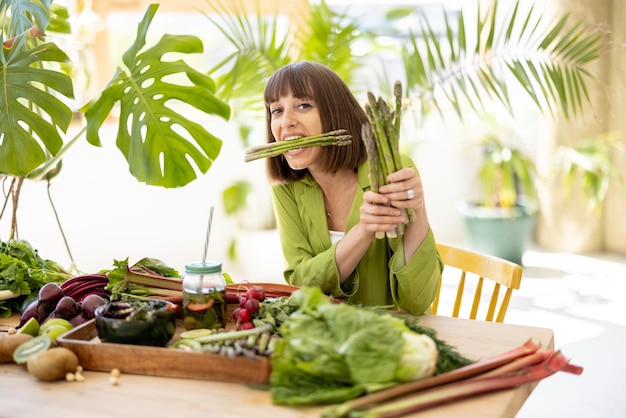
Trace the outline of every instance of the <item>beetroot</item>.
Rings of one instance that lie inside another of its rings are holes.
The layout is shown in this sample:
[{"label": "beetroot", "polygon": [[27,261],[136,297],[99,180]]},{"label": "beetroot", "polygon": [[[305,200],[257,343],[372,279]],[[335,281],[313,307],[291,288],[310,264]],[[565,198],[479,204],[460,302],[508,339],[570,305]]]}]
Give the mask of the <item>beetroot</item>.
[{"label": "beetroot", "polygon": [[63,318],[69,320],[79,314],[80,314],[79,307],[75,300],[69,296],[63,296],[59,301],[56,306],[52,314],[52,318],[53,317]]},{"label": "beetroot", "polygon": [[52,310],[56,307],[57,303],[65,296],[65,293],[58,283],[50,282],[43,285],[40,289],[38,293],[38,298],[39,302]]},{"label": "beetroot", "polygon": [[80,305],[81,307],[81,314],[84,318],[89,319],[93,319],[95,316],[95,312],[96,308],[107,303],[107,300],[98,295],[94,294],[88,294],[83,300]]}]

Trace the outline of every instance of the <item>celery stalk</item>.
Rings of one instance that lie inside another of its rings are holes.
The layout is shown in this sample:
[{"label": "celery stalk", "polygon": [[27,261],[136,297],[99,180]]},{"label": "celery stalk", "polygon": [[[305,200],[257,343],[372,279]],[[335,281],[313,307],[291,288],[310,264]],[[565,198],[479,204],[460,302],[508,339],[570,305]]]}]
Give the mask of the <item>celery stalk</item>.
[{"label": "celery stalk", "polygon": [[19,297],[21,295],[8,290],[0,290],[0,301],[7,300]]}]

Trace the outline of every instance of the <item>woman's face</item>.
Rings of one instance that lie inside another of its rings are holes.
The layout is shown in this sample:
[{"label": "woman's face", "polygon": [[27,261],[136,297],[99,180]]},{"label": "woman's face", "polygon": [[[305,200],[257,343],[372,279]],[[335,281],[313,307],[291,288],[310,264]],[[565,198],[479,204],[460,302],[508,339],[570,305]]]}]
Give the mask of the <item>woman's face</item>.
[{"label": "woman's face", "polygon": [[[283,141],[307,136],[318,135],[322,133],[322,125],[318,107],[314,101],[310,99],[297,98],[290,94],[287,96],[283,96],[277,101],[269,105],[271,125],[270,125],[272,133],[276,141]],[[316,146],[314,147],[306,147],[297,149],[283,154],[287,162],[291,168],[295,170],[310,169],[316,162],[320,152],[320,147]]]}]

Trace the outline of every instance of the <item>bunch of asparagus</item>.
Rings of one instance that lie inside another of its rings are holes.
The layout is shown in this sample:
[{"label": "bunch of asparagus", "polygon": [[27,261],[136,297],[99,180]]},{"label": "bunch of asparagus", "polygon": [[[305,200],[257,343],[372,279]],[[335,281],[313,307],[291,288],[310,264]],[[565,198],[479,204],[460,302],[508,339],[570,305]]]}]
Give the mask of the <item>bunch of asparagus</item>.
[{"label": "bunch of asparagus", "polygon": [[[402,105],[402,84],[398,81],[394,84],[395,109],[392,111],[386,101],[381,96],[377,99],[372,93],[368,91],[368,102],[364,107],[370,123],[362,125],[362,137],[366,146],[370,168],[370,183],[372,191],[378,192],[380,186],[386,184],[388,175],[402,168],[402,164],[399,149],[399,142]],[[393,238],[404,233],[404,225],[400,224],[395,229],[386,233],[380,232],[376,233],[376,237],[380,239],[386,237]],[[413,208],[402,209],[403,215],[411,222],[415,220],[415,214]]]},{"label": "bunch of asparagus", "polygon": [[341,146],[351,144],[351,137],[345,129],[341,129],[317,135],[309,136],[287,141],[281,141],[265,144],[250,148],[246,151],[245,158],[245,162],[271,157],[277,156],[289,151],[304,147],[319,146]]}]

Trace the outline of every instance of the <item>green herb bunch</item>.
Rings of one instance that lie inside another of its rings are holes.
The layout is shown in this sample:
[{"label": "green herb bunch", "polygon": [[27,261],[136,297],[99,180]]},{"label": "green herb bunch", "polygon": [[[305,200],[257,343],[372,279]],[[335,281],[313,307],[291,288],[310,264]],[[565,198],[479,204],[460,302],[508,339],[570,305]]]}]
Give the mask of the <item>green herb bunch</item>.
[{"label": "green herb bunch", "polygon": [[72,276],[57,263],[51,260],[43,259],[27,240],[20,239],[0,241],[0,317],[7,318],[13,313],[18,313],[22,311],[22,306],[27,298],[35,296],[43,285],[49,282],[61,283]]}]

